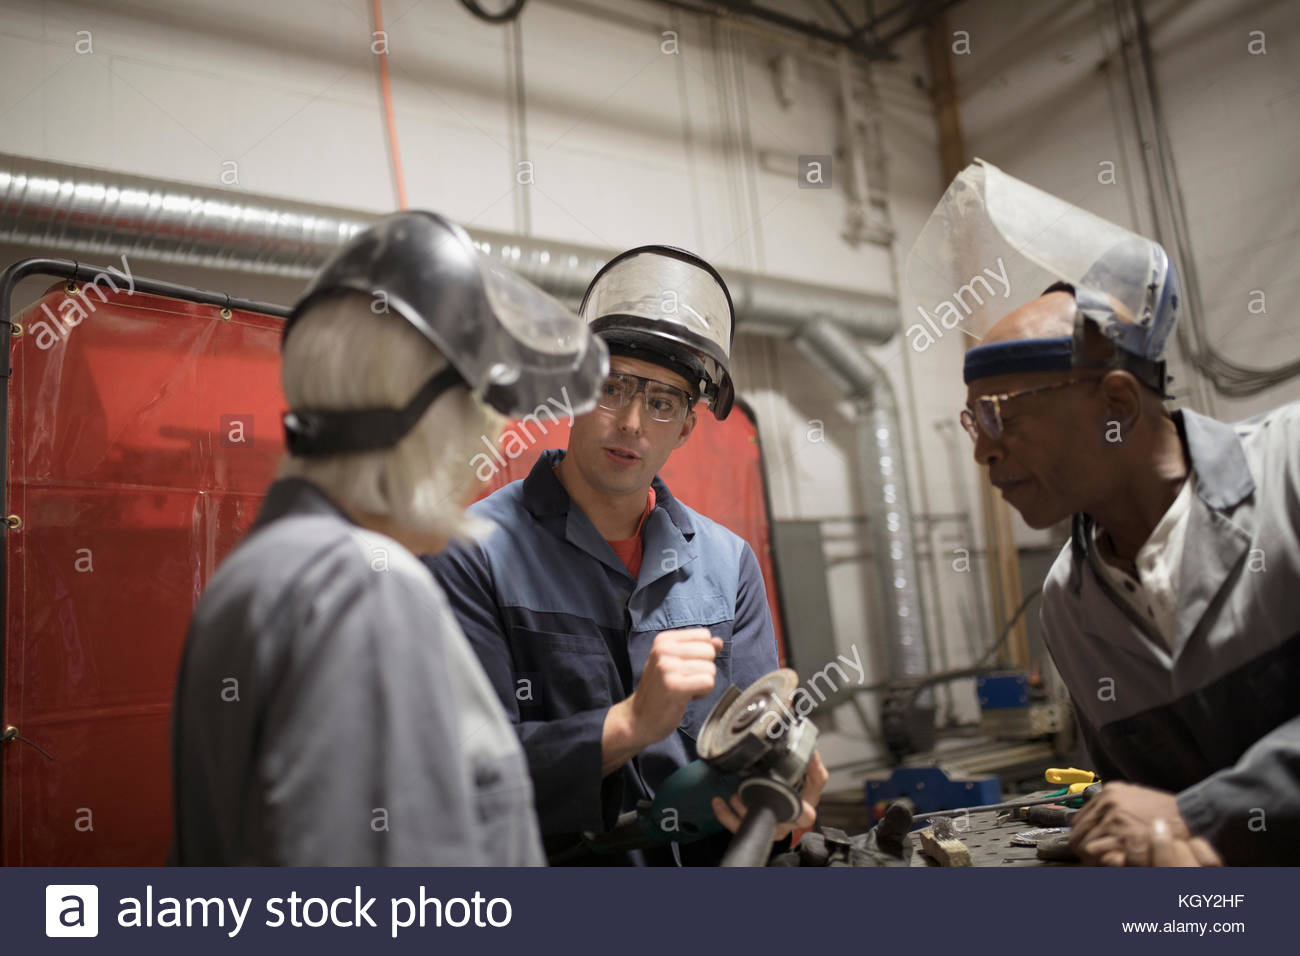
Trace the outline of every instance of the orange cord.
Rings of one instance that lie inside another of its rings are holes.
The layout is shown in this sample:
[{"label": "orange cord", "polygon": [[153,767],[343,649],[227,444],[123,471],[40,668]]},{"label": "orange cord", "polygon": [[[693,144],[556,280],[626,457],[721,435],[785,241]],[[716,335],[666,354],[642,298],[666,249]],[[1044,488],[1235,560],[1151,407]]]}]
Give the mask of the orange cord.
[{"label": "orange cord", "polygon": [[[386,35],[384,41],[384,53],[378,54],[381,84],[395,188],[400,209],[404,210],[408,208],[406,191],[399,150],[388,62],[388,45]],[[372,0],[372,9],[376,33],[383,33],[382,0]]]}]

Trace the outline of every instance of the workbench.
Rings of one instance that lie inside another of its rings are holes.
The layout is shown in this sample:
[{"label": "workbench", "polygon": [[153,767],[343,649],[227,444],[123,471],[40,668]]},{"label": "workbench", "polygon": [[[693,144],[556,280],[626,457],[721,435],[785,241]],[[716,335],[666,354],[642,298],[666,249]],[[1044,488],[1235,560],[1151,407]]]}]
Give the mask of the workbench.
[{"label": "workbench", "polygon": [[[1049,866],[1076,865],[1037,860],[1035,847],[1014,847],[1009,843],[1015,834],[1036,828],[1026,821],[998,823],[996,810],[970,813],[969,828],[956,834],[969,847],[973,866]],[[860,788],[824,793],[818,807],[818,825],[837,827],[850,834],[860,834],[874,825]],[[911,866],[934,866],[919,850],[918,829],[912,832],[910,838],[915,848],[911,862]],[[1029,799],[1050,794],[1050,789],[1032,793],[1012,794],[1005,799]],[[965,827],[966,818],[959,818]]]},{"label": "workbench", "polygon": [[[959,829],[956,835],[970,850],[972,866],[1073,866],[1077,864],[1043,861],[1038,859],[1036,847],[1011,846],[1011,840],[1016,834],[1037,828],[1025,820],[1007,820],[999,824],[996,811],[972,812],[968,818],[957,818],[957,822],[966,829]],[[938,866],[920,852],[919,841],[914,830],[911,836],[917,849],[912,858],[911,866]]]}]

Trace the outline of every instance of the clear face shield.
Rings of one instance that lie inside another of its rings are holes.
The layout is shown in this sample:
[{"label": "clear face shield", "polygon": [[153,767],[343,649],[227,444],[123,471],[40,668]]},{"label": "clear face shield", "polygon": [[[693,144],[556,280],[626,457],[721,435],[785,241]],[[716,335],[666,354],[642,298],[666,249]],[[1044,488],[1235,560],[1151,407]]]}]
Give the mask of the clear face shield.
[{"label": "clear face shield", "polygon": [[651,362],[656,354],[697,387],[717,418],[725,418],[735,399],[728,367],[734,329],[734,313],[730,296],[720,276],[702,260],[682,250],[661,246],[650,246],[631,250],[608,263],[590,284],[580,309],[582,315],[616,350],[631,355],[642,349]]},{"label": "clear face shield", "polygon": [[732,307],[725,288],[708,272],[691,262],[647,251],[618,261],[601,274],[589,290],[581,309],[582,315],[590,321],[597,317],[620,315],[640,317],[668,328],[674,327],[685,339],[694,338],[710,345],[709,351],[729,354],[732,334]]},{"label": "clear face shield", "polygon": [[[1061,281],[1073,286],[1079,313],[1074,340],[1080,345],[1084,321],[1089,319],[1120,354],[1119,365],[1153,375],[1180,308],[1176,273],[1162,246],[1010,176],[990,164],[977,160],[954,179],[923,229],[906,262],[905,275],[919,314],[908,317],[935,335],[958,329],[978,341],[1006,314],[1041,295],[1048,286]],[[1072,366],[1083,364],[1076,347]]]},{"label": "clear face shield", "polygon": [[434,345],[450,364],[445,373],[430,380],[405,409],[372,409],[343,414],[296,410],[286,419],[287,439],[294,454],[330,454],[393,446],[442,390],[458,382],[503,415],[516,417],[532,413],[541,405],[555,403],[581,414],[595,407],[597,392],[608,370],[608,351],[580,316],[500,263],[478,252],[463,228],[428,212],[405,212],[392,215],[354,237],[315,277],[285,326],[286,339],[298,317],[327,295],[358,294],[369,297],[371,318],[376,321],[405,320]]},{"label": "clear face shield", "polygon": [[590,410],[607,366],[606,351],[577,314],[500,263],[478,252],[463,229],[431,213],[413,212],[393,215],[358,235],[317,274],[286,327],[286,337],[296,317],[318,297],[337,292],[359,292],[372,297],[371,312],[378,316],[394,311],[429,339],[457,370],[472,391],[505,415],[523,415],[565,390],[578,411]]}]

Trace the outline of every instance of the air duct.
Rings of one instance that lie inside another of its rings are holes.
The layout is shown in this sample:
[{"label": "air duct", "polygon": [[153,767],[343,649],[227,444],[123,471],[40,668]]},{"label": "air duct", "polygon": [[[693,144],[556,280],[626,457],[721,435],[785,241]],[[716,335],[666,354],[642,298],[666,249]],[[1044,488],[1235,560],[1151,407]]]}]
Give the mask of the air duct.
[{"label": "air duct", "polygon": [[794,345],[851,399],[856,409],[860,471],[886,639],[890,677],[921,677],[931,672],[920,590],[899,415],[892,387],[884,371],[837,325],[824,321],[812,321],[794,331]]},{"label": "air duct", "polygon": [[[377,219],[377,214],[264,197],[233,190],[157,181],[140,177],[0,154],[0,240],[39,247],[151,260],[292,277],[309,277],[336,247]],[[871,342],[885,342],[898,330],[898,309],[892,299],[734,270],[726,270],[741,327],[774,323],[785,326],[791,314],[814,313]],[[579,301],[588,281],[613,254],[610,250],[473,228],[468,231],[481,248],[560,299]]]}]

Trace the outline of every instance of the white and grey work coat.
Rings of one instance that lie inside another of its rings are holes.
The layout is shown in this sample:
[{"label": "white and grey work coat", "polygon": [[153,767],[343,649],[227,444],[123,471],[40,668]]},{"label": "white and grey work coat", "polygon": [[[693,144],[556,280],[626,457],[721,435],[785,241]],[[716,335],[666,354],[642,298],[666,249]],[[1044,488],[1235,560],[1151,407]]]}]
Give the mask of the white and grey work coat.
[{"label": "white and grey work coat", "polygon": [[1229,864],[1300,864],[1300,404],[1292,404],[1233,426],[1184,410],[1173,414],[1196,481],[1176,585],[1176,627],[1170,651],[1101,572],[1090,517],[1076,515],[1071,542],[1061,551],[1045,583],[1041,618],[1048,648],[1072,696],[1082,736],[1096,771],[1106,780],[1125,780],[1177,793],[1179,810],[1192,833],[1206,837]]},{"label": "white and grey work coat", "polygon": [[515,733],[436,583],[415,557],[393,539],[355,526],[315,485],[297,478],[273,483],[252,532],[221,565],[197,605],[185,644],[173,710],[174,862],[185,865],[530,865],[544,862],[526,763]]}]

